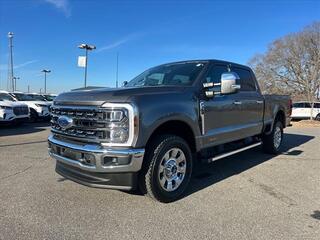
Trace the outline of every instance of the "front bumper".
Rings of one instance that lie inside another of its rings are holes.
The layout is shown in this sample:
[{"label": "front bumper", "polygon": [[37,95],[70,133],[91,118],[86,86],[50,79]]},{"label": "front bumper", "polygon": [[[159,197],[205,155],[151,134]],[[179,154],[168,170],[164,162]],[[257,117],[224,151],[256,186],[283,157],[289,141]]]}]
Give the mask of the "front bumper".
[{"label": "front bumper", "polygon": [[[127,149],[105,148],[100,145],[94,144],[77,144],[60,140],[51,135],[50,135],[48,139],[49,146],[48,150],[50,156],[57,160],[56,167],[56,172],[65,177],[85,185],[96,187],[111,188],[115,189],[130,190],[135,188],[136,182],[137,172],[141,169],[144,155],[144,149]],[[110,165],[112,164],[105,164],[105,159],[124,159],[127,164]],[[94,156],[95,161],[90,164],[82,158],[87,154]]]},{"label": "front bumper", "polygon": [[11,112],[5,112],[0,114],[0,123],[6,124],[8,123],[25,122],[29,119],[29,115],[16,115]]},{"label": "front bumper", "polygon": [[38,117],[41,118],[46,118],[50,117],[50,115],[49,108],[45,107],[40,107],[37,109]]}]

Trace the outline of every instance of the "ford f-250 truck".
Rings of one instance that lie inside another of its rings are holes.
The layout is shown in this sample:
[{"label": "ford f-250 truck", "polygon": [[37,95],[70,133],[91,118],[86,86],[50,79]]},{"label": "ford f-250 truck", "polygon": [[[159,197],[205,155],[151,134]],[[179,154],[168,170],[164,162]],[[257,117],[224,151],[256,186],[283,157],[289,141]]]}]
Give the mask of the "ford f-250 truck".
[{"label": "ford f-250 truck", "polygon": [[279,152],[283,137],[283,130],[290,122],[291,101],[288,96],[262,95],[253,72],[249,67],[229,62],[214,60],[197,60],[165,64],[149,69],[127,83],[121,88],[74,91],[61,94],[55,99],[51,109],[52,117],[52,133],[49,137],[49,154],[56,159],[56,172],[67,178],[88,186],[127,190],[138,188],[154,199],[164,202],[174,201],[181,196],[186,189],[195,166],[202,159],[215,160],[262,144],[262,149],[268,153],[275,154]]}]

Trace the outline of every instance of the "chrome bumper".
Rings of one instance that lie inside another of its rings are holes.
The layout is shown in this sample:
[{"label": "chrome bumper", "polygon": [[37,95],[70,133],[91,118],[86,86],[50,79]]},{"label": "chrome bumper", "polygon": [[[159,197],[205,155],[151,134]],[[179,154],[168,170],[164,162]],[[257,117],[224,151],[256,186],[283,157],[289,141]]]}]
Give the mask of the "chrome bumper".
[{"label": "chrome bumper", "polygon": [[[56,139],[52,134],[48,138],[49,146],[48,150],[50,156],[54,158],[58,161],[71,166],[79,168],[79,169],[91,172],[106,173],[116,173],[133,172],[137,172],[141,169],[144,155],[144,149],[124,149],[104,148],[100,145],[92,144],[76,144],[63,141]],[[89,153],[95,157],[95,165],[88,165],[84,163],[80,160],[76,160],[60,155],[53,151],[53,146],[60,147],[64,149],[67,149],[76,153]],[[127,157],[131,158],[129,164],[123,165],[103,166],[103,159],[106,157]]]}]

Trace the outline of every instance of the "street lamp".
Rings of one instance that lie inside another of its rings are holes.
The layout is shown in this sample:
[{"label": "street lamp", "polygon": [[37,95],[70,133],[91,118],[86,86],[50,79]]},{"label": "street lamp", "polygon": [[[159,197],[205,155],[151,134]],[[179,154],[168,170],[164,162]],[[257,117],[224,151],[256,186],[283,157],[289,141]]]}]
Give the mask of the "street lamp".
[{"label": "street lamp", "polygon": [[44,80],[45,80],[44,84],[45,82],[44,87],[44,92],[46,95],[46,74],[51,72],[51,70],[45,69],[44,69],[40,72],[44,72]]},{"label": "street lamp", "polygon": [[13,32],[9,32],[8,34],[9,44],[9,68],[8,85],[8,89],[11,88],[13,92],[14,90],[14,82],[13,59],[13,36],[14,36]]},{"label": "street lamp", "polygon": [[78,47],[78,48],[83,49],[85,49],[85,72],[84,87],[86,87],[87,83],[87,72],[88,56],[88,50],[90,51],[96,49],[96,46],[92,45],[84,44],[80,44]]},{"label": "street lamp", "polygon": [[17,81],[15,81],[20,79],[20,77],[13,77],[14,83],[14,91],[17,91]]}]

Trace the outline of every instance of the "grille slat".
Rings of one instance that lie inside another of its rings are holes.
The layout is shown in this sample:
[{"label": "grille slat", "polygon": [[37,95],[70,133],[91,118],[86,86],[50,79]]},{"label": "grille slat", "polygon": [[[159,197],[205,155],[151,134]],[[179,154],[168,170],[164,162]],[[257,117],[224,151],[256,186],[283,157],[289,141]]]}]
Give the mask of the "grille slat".
[{"label": "grille slat", "polygon": [[13,111],[15,115],[19,116],[20,115],[28,115],[29,111],[27,106],[19,106],[17,107],[13,107]]},{"label": "grille slat", "polygon": [[[101,141],[105,140],[108,135],[108,130],[107,125],[108,121],[106,121],[104,117],[106,116],[104,110],[98,108],[78,109],[58,107],[51,107],[52,120],[51,121],[51,127],[52,132],[62,135],[66,137],[76,138],[80,140]],[[58,123],[58,118],[61,116],[65,116],[69,117],[73,119],[73,126],[64,130]]]}]

